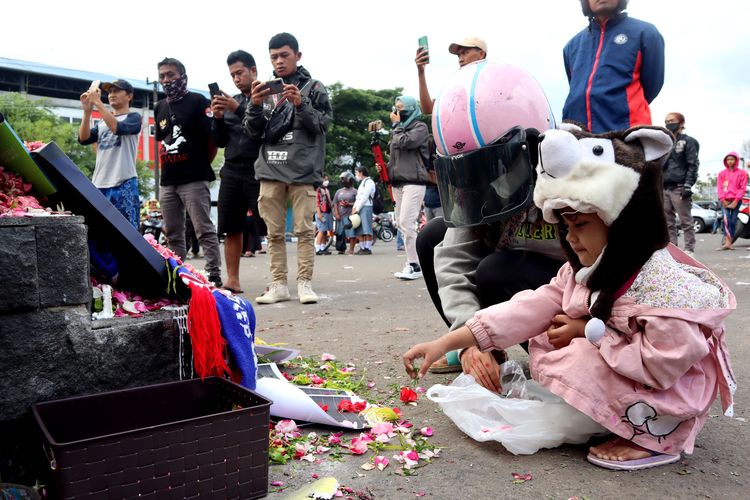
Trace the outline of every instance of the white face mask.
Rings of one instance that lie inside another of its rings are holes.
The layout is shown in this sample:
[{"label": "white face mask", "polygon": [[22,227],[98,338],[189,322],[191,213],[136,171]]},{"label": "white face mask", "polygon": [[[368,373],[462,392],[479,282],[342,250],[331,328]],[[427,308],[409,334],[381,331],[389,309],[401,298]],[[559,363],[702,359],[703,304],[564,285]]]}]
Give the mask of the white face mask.
[{"label": "white face mask", "polygon": [[324,182],[323,180],[322,186],[324,187],[328,187],[329,183],[328,179],[327,181],[326,179]]}]

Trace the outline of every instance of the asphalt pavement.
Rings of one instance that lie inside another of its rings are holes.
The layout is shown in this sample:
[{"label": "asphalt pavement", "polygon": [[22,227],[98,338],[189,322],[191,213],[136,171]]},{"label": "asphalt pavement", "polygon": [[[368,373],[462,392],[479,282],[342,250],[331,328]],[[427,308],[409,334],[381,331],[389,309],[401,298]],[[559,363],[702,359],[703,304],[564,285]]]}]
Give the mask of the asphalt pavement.
[{"label": "asphalt pavement", "polygon": [[[614,472],[598,468],[586,462],[587,446],[568,446],[540,451],[533,455],[513,455],[497,442],[478,443],[465,435],[430,401],[421,396],[415,407],[404,407],[404,415],[418,427],[431,426],[434,430],[433,442],[444,447],[441,457],[407,477],[395,474],[396,467],[370,471],[359,468],[370,456],[346,456],[340,461],[323,460],[318,463],[296,462],[270,468],[270,481],[283,481],[283,492],[270,492],[268,498],[278,498],[313,481],[313,477],[334,476],[340,483],[376,498],[415,498],[419,496],[442,499],[477,498],[699,498],[728,499],[747,498],[750,493],[750,463],[747,444],[750,440],[749,386],[750,364],[748,313],[750,306],[750,240],[738,240],[734,251],[717,251],[720,236],[705,233],[697,235],[696,257],[729,283],[737,298],[737,309],[727,320],[728,342],[738,383],[734,418],[723,416],[719,403],[715,403],[697,442],[694,454],[677,463],[637,472]],[[241,260],[241,283],[257,314],[257,335],[268,343],[283,342],[302,351],[304,356],[318,356],[324,352],[334,353],[338,359],[355,363],[382,395],[394,390],[392,385],[407,382],[400,357],[413,343],[433,339],[447,330],[432,305],[423,280],[401,281],[392,276],[405,265],[405,253],[396,251],[395,243],[377,242],[371,256],[329,255],[316,257],[313,287],[320,297],[318,304],[303,305],[295,300],[296,243],[287,243],[292,301],[270,305],[256,305],[255,300],[270,279],[267,254]],[[455,375],[429,375],[422,384],[426,386],[450,381]],[[525,360],[526,354],[518,347],[510,349],[511,359]],[[514,483],[513,473],[531,474],[532,480]]]}]

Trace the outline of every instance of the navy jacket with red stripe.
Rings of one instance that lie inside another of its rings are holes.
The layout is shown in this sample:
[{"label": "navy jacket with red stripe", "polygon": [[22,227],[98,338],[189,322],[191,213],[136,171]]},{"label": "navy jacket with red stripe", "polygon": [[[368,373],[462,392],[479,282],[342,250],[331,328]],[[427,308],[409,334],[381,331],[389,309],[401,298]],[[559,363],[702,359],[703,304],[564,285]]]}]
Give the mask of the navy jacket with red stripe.
[{"label": "navy jacket with red stripe", "polygon": [[570,88],[563,110],[563,120],[572,120],[585,124],[592,133],[602,133],[613,130],[623,130],[636,125],[651,124],[649,104],[658,94],[662,87],[664,78],[664,40],[654,25],[627,16],[623,13],[601,25],[594,20],[589,26],[571,39],[566,45],[563,51],[565,67],[569,82]]}]

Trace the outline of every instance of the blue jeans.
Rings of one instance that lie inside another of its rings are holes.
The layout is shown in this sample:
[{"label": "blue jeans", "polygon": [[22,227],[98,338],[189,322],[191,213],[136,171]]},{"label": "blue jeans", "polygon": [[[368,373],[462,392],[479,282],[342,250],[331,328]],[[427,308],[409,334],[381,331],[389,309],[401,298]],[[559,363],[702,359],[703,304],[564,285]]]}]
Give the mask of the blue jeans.
[{"label": "blue jeans", "polygon": [[724,207],[722,209],[724,220],[724,232],[731,242],[734,237],[736,230],[736,223],[739,215],[740,203],[737,203],[736,207],[732,209]]}]

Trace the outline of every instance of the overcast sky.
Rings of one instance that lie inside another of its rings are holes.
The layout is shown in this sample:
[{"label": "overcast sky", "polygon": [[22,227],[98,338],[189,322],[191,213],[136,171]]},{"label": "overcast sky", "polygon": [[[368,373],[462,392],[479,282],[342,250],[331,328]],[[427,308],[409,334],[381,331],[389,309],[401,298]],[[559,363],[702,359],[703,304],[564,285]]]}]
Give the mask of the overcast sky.
[{"label": "overcast sky", "polygon": [[[471,34],[487,40],[489,57],[522,66],[535,76],[544,89],[559,121],[568,87],[562,60],[562,46],[587,24],[577,0],[496,0],[491,2],[405,1],[336,1],[316,0],[188,2],[160,2],[139,0],[97,3],[79,0],[30,2],[4,2],[2,56],[76,69],[105,72],[126,78],[155,79],[157,62],[164,57],[176,57],[186,65],[190,87],[202,88],[216,80],[224,91],[235,92],[225,62],[227,53],[241,48],[255,55],[261,80],[269,76],[272,70],[267,54],[268,39],[278,32],[287,31],[298,37],[303,64],[315,78],[328,85],[338,81],[348,87],[372,89],[404,87],[406,94],[418,95],[416,69],[413,61],[419,36],[428,35],[431,55],[426,77],[433,97],[438,95],[443,81],[458,68],[457,58],[446,51],[450,43]],[[721,162],[727,151],[740,151],[743,142],[750,139],[750,7],[746,0],[722,0],[711,2],[692,0],[630,0],[629,15],[656,24],[666,41],[666,81],[660,94],[651,105],[653,121],[659,125],[668,111],[681,111],[686,117],[686,131],[700,142],[701,175],[723,169]]]}]

